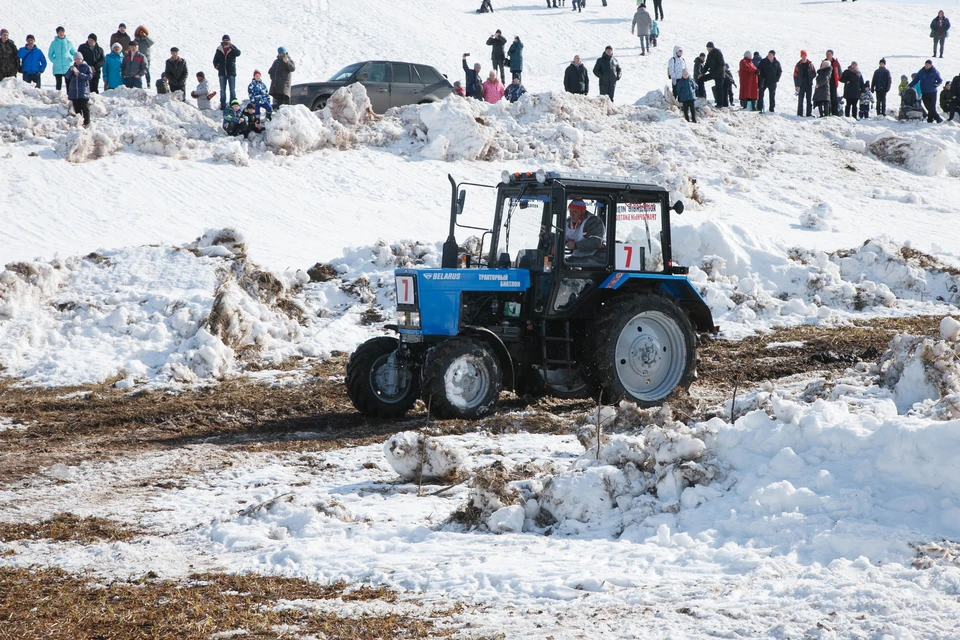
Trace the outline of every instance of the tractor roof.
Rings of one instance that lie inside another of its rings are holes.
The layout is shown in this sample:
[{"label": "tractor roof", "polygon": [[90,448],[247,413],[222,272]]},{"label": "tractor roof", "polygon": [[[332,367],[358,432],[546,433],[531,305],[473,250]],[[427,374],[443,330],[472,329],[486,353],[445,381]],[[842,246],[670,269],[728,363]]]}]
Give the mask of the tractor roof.
[{"label": "tractor roof", "polygon": [[636,181],[628,177],[621,176],[599,175],[550,171],[546,172],[521,172],[511,173],[504,171],[502,177],[505,184],[541,183],[545,184],[559,182],[568,187],[587,187],[623,190],[640,190],[666,193],[668,191],[663,187],[658,185]]}]

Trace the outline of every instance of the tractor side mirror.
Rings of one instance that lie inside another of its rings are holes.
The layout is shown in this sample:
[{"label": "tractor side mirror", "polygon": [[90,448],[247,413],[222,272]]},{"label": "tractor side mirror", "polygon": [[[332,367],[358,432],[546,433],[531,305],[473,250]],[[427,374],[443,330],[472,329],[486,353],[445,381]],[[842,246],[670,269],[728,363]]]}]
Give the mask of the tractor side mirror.
[{"label": "tractor side mirror", "polygon": [[458,197],[457,204],[457,214],[458,216],[462,214],[464,208],[466,197],[466,190],[461,190]]},{"label": "tractor side mirror", "polygon": [[685,207],[682,201],[677,201],[670,209],[678,214],[683,214]]}]

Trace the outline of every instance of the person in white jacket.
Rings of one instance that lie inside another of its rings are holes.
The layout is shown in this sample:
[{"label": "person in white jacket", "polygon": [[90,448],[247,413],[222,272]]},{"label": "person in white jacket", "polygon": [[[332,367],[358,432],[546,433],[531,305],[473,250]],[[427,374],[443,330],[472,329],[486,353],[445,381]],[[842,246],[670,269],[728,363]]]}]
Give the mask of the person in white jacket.
[{"label": "person in white jacket", "polygon": [[671,81],[673,94],[676,99],[678,90],[678,83],[682,78],[683,72],[687,70],[687,66],[683,57],[683,51],[681,47],[675,45],[674,50],[674,54],[668,62],[668,75]]}]

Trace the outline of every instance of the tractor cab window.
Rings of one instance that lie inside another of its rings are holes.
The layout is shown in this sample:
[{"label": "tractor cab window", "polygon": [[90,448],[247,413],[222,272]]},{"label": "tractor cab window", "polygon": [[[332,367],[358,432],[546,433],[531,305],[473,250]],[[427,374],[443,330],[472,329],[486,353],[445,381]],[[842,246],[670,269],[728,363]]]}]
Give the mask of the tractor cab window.
[{"label": "tractor cab window", "polygon": [[638,201],[621,201],[617,203],[616,226],[616,245],[615,249],[616,269],[620,271],[663,271],[661,244],[663,218],[662,205],[659,201]]},{"label": "tractor cab window", "polygon": [[500,223],[493,241],[495,250],[494,263],[502,267],[510,266],[524,268],[533,268],[537,262],[537,252],[540,245],[544,214],[550,203],[550,193],[530,189],[521,194],[507,196],[503,199],[499,216]]},{"label": "tractor cab window", "polygon": [[564,263],[570,267],[603,267],[608,264],[607,253],[608,204],[606,200],[594,200],[593,199],[574,197],[568,197],[563,227]]}]

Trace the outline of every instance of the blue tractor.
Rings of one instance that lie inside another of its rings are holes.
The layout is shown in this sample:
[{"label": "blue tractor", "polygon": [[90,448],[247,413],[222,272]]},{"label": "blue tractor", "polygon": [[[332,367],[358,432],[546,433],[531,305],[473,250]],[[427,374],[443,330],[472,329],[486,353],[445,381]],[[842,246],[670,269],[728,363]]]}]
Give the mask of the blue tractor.
[{"label": "blue tractor", "polygon": [[[666,189],[621,178],[540,172],[504,173],[500,185],[459,184],[450,176],[452,190],[449,237],[443,246],[441,269],[396,269],[398,325],[390,325],[399,337],[382,336],[366,341],[351,355],[344,378],[350,399],[361,414],[390,419],[403,416],[421,397],[438,417],[475,419],[493,413],[502,389],[521,395],[591,398],[614,402],[624,399],[646,407],[662,403],[677,387],[688,387],[696,376],[698,334],[717,332],[710,309],[686,277],[687,269],[672,262],[670,212],[683,213],[682,201],[671,206]],[[467,194],[460,186],[496,189],[496,211],[491,229],[458,224]],[[454,236],[458,226],[483,232],[461,247]]]}]

